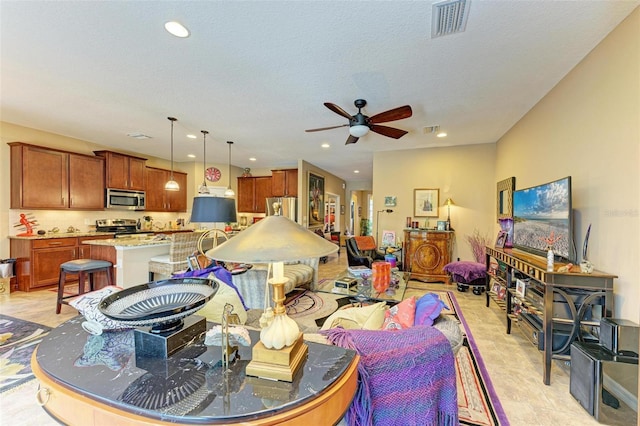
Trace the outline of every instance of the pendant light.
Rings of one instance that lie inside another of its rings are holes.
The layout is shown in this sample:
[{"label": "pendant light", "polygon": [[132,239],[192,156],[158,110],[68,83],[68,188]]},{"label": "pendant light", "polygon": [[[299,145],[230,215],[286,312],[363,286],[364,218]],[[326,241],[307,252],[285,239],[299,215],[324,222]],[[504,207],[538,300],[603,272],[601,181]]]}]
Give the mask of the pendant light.
[{"label": "pendant light", "polygon": [[166,182],[165,186],[165,190],[170,191],[179,191],[180,189],[179,184],[174,180],[173,169],[173,134],[174,122],[178,120],[173,117],[167,117],[171,122],[171,171],[170,180]]},{"label": "pendant light", "polygon": [[231,160],[231,146],[234,142],[231,141],[227,141],[229,154],[228,163],[228,172],[229,180],[228,187],[225,191],[224,196],[227,197],[235,197],[235,193],[231,188],[230,182],[231,182],[230,166]]},{"label": "pendant light", "polygon": [[203,135],[203,181],[198,190],[199,195],[200,194],[209,194],[210,192],[206,182],[206,136],[209,132],[205,130],[200,130]]}]

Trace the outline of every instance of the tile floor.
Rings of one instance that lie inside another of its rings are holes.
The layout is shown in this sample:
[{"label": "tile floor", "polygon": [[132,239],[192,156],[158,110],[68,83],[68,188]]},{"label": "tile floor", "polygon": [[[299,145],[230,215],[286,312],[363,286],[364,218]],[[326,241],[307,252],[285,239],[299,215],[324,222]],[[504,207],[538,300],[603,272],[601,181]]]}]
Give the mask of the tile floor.
[{"label": "tile floor", "polygon": [[[511,425],[541,425],[545,426],[594,425],[600,424],[589,415],[569,393],[569,371],[562,361],[553,361],[550,386],[545,386],[542,381],[542,355],[523,336],[515,327],[511,335],[505,334],[506,324],[504,312],[494,303],[486,308],[484,295],[477,296],[470,292],[459,293],[454,286],[445,286],[454,293],[479,348],[495,389]],[[77,314],[73,308],[63,305],[61,315],[55,315],[55,292],[44,290],[30,293],[17,292],[0,298],[0,313],[54,327]],[[0,395],[0,424],[9,424],[7,419],[13,419],[12,424],[29,425],[56,425],[35,404],[35,400],[7,392]],[[335,277],[346,268],[346,252],[340,256],[332,254],[326,264],[321,263],[319,269],[320,278]],[[411,281],[408,287],[426,290],[433,288],[442,289],[444,283],[425,284]],[[24,418],[26,412],[33,413],[34,417]],[[22,420],[15,422],[16,417]]]}]

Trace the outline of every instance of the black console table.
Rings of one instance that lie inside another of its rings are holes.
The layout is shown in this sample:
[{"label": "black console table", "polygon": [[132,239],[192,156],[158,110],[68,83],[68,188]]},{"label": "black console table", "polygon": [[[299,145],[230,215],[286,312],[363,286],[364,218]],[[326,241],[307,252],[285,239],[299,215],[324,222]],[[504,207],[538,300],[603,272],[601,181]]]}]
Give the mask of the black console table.
[{"label": "black console table", "polygon": [[[104,333],[100,336],[89,335],[80,327],[85,318],[77,317],[55,328],[43,339],[32,358],[32,368],[41,385],[37,396],[41,405],[53,417],[65,424],[96,425],[100,424],[155,425],[218,424],[240,423],[248,425],[281,425],[335,423],[344,415],[356,391],[358,355],[352,350],[309,342],[308,356],[292,382],[280,382],[245,375],[245,368],[251,357],[251,347],[239,347],[239,359],[230,364],[230,371],[226,372],[222,366],[220,346],[204,346],[204,335],[166,359],[153,359],[135,353],[134,330]],[[259,340],[259,332],[251,331],[252,344]]]},{"label": "black console table", "polygon": [[[490,247],[486,247],[486,267],[488,272],[486,282],[486,306],[489,306],[491,298],[495,299],[506,312],[507,333],[511,332],[512,321],[516,321],[526,335],[543,353],[543,381],[546,385],[550,384],[551,359],[555,358],[568,360],[570,356],[554,351],[554,340],[562,331],[570,340],[561,344],[562,348],[568,348],[582,327],[598,327],[600,318],[611,317],[613,313],[613,281],[617,276],[597,271],[584,275],[576,265],[568,272],[557,272],[566,264],[556,263],[552,272],[546,270],[546,259],[522,251]],[[517,287],[514,276],[521,276],[520,284],[526,283]],[[491,267],[493,262],[499,265],[497,270]],[[504,294],[504,299],[499,299],[498,293]]]}]

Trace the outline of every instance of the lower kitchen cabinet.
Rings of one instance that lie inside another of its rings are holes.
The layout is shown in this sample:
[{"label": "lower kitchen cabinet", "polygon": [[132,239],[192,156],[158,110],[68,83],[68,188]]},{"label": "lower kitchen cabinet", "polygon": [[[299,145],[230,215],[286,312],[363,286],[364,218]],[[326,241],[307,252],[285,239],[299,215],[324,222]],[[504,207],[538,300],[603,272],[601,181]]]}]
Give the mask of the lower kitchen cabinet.
[{"label": "lower kitchen cabinet", "polygon": [[[90,248],[82,243],[86,240],[112,238],[114,235],[110,235],[32,239],[10,238],[10,257],[16,259],[15,271],[19,291],[28,291],[57,286],[59,278],[59,268],[62,263],[75,259],[88,258],[90,254]],[[76,275],[69,275],[67,280],[72,281],[76,279]]]}]

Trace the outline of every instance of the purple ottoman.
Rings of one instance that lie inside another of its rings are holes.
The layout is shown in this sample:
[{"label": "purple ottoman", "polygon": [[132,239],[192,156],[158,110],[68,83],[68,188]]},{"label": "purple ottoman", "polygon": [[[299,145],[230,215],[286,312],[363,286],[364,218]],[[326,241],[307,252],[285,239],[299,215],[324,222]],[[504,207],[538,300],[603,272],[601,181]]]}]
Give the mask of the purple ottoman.
[{"label": "purple ottoman", "polygon": [[486,268],[484,264],[470,261],[459,261],[455,262],[452,262],[444,266],[443,270],[451,276],[452,281],[456,283],[458,291],[464,292],[467,288],[472,287],[474,294],[479,295],[486,289]]}]

